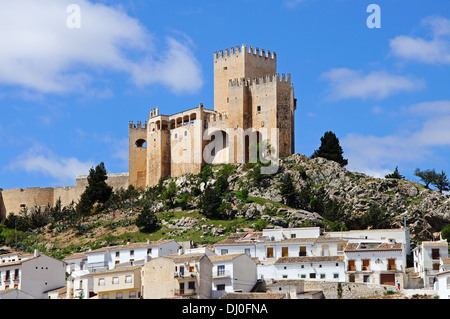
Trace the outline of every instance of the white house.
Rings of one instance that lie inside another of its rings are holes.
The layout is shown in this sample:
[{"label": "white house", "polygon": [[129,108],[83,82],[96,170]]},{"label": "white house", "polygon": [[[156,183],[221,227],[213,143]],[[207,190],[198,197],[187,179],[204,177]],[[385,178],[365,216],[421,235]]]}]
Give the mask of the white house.
[{"label": "white house", "polygon": [[20,252],[13,252],[11,253],[0,255],[0,264],[11,262],[19,261],[28,259],[34,256],[31,254]]},{"label": "white house", "polygon": [[45,292],[65,286],[65,263],[54,258],[41,254],[39,254],[36,250],[32,258],[10,262],[7,262],[0,264],[0,290],[16,289],[20,290],[36,299],[42,299],[48,297]]},{"label": "white house", "polygon": [[75,271],[78,271],[86,269],[87,257],[88,256],[84,253],[75,253],[63,259],[63,260],[66,264],[66,270],[67,274],[70,274]]},{"label": "white house", "polygon": [[328,232],[323,235],[329,237],[333,237],[340,238],[350,243],[360,242],[363,241],[367,243],[371,242],[378,243],[393,243],[391,242],[400,243],[403,245],[403,249],[406,255],[411,255],[410,242],[410,233],[409,229],[403,227],[396,229],[370,229],[358,230],[342,231]]},{"label": "white house", "polygon": [[315,256],[323,256],[342,255],[346,241],[338,238],[320,236],[320,227],[308,227],[306,228],[287,228],[265,229],[261,232],[239,233],[233,234],[226,239],[215,244],[215,253],[219,255],[242,253],[247,253],[250,257],[257,258],[261,261],[275,261],[279,258],[284,257]]},{"label": "white house", "polygon": [[345,282],[345,269],[344,256],[303,256],[301,257],[282,257],[274,262],[268,263],[262,263],[258,264],[258,279],[268,280],[273,279],[293,279],[330,281],[339,282]]},{"label": "white house", "polygon": [[213,265],[212,272],[212,299],[219,299],[223,294],[233,292],[250,292],[256,283],[257,279],[257,266],[255,261],[250,258],[247,254],[243,253],[235,254],[208,256]]},{"label": "white house", "polygon": [[71,272],[66,281],[66,289],[67,287],[66,296],[67,299],[76,299],[74,298],[87,299],[92,297],[93,287],[93,282],[92,277],[89,277],[90,272],[86,269],[80,270],[75,270]]},{"label": "white house", "polygon": [[102,271],[113,269],[119,265],[125,267],[125,266],[142,265],[148,260],[152,258],[174,254],[180,249],[180,245],[173,240],[160,240],[152,242],[148,241],[145,243],[134,243],[125,245],[105,247],[91,251],[86,252],[87,258],[86,268],[91,272]]},{"label": "white house", "polygon": [[404,276],[406,268],[406,263],[404,251],[404,245],[401,243],[385,243],[367,242],[363,241],[358,243],[354,242],[347,244],[344,251],[347,282],[354,282],[390,285],[396,285],[398,281],[402,288],[404,283]]},{"label": "white house", "polygon": [[436,273],[437,285],[434,286],[436,287],[438,291],[438,295],[440,299],[450,299],[450,270],[446,270],[448,271],[444,271]]},{"label": "white house", "polygon": [[415,248],[413,250],[414,271],[418,273],[421,278],[423,279],[425,288],[433,288],[434,282],[437,280],[436,275],[440,270],[441,258],[448,258],[448,245],[447,240],[440,240],[438,241],[425,241]]}]

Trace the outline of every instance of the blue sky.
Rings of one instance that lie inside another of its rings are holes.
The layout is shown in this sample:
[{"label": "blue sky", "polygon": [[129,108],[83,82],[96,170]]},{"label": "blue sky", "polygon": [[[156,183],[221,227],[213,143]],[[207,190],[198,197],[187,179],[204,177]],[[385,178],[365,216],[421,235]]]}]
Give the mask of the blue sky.
[{"label": "blue sky", "polygon": [[[90,168],[103,161],[109,173],[128,172],[128,121],[145,121],[151,108],[159,106],[160,113],[170,114],[203,104],[213,109],[213,52],[244,44],[277,52],[277,72],[291,74],[298,103],[296,114],[296,152],[310,156],[320,145],[320,137],[329,129],[337,134],[349,163],[347,168],[380,177],[398,168],[409,179],[418,181],[413,174],[415,168],[444,170],[450,175],[450,0],[417,1],[381,0],[305,0],[267,1],[263,0],[201,1],[140,0],[136,1],[52,0],[0,1],[0,189],[74,185],[76,175],[87,174]],[[381,10],[381,28],[368,28],[368,4],[377,4]],[[75,3],[80,10],[80,28],[70,28],[67,22],[74,12],[66,9]]]}]

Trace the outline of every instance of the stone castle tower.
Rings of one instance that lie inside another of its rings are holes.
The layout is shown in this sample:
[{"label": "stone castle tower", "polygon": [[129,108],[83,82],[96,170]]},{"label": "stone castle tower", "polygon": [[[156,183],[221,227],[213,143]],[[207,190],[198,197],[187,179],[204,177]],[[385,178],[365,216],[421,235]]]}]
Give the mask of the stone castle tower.
[{"label": "stone castle tower", "polygon": [[[139,188],[155,185],[159,180],[168,176],[176,177],[188,173],[197,174],[206,163],[236,163],[249,162],[251,158],[250,150],[252,141],[258,142],[266,141],[280,158],[294,153],[294,113],[296,109],[296,101],[290,75],[276,74],[276,53],[242,45],[237,47],[214,53],[214,110],[204,108],[202,104],[197,107],[171,115],[160,115],[159,108],[151,109],[147,122],[129,123],[129,184]],[[276,132],[275,136],[269,132]]]}]

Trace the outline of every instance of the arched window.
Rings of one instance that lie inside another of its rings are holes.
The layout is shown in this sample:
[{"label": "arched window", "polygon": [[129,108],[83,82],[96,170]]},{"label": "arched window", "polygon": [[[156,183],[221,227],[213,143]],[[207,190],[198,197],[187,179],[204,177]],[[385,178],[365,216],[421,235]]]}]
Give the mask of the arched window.
[{"label": "arched window", "polygon": [[139,148],[145,148],[147,147],[147,143],[144,139],[140,139],[135,142],[135,146]]}]

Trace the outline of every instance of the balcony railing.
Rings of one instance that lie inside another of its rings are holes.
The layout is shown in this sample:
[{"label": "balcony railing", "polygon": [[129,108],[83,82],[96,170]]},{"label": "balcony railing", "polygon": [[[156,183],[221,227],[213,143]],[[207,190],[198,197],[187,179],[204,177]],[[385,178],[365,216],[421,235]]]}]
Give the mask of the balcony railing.
[{"label": "balcony railing", "polygon": [[175,289],[174,294],[176,296],[196,296],[197,294],[196,290],[194,289],[184,289],[186,290],[179,289]]},{"label": "balcony railing", "polygon": [[229,277],[231,276],[231,272],[228,270],[220,270],[214,273],[213,274],[213,278],[224,278]]},{"label": "balcony railing", "polygon": [[198,273],[196,272],[185,272],[183,273],[177,272],[174,273],[174,278],[182,279],[185,278],[194,278],[198,276]]}]

